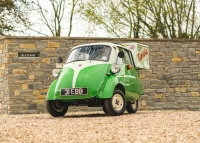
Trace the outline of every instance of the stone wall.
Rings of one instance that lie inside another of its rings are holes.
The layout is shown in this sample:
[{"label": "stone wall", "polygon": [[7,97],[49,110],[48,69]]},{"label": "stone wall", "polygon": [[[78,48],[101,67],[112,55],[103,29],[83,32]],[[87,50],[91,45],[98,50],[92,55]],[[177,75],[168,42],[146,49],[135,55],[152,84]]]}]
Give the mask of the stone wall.
[{"label": "stone wall", "polygon": [[[145,95],[142,96],[140,100],[140,110],[158,110],[173,109],[196,110],[200,110],[200,97],[199,93],[200,89],[200,40],[171,40],[163,39],[165,40],[153,39],[129,39],[107,38],[70,38],[64,37],[58,38],[48,37],[5,37],[0,40],[0,88],[1,89],[0,96],[0,114],[16,114],[35,113],[46,112],[45,103],[45,98],[49,87],[54,78],[52,75],[52,71],[56,66],[56,62],[58,57],[66,58],[70,49],[74,46],[81,44],[97,42],[114,42],[112,43],[136,42],[148,45],[150,48],[150,70],[140,70],[140,77],[144,83],[145,91]],[[28,53],[39,53],[39,57],[19,57],[21,52],[21,54]]]}]

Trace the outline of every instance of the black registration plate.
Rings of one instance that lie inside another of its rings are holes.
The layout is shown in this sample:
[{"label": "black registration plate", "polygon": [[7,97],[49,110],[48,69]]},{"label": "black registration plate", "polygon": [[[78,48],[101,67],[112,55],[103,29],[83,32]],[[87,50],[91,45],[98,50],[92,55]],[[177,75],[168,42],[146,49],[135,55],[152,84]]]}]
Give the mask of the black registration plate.
[{"label": "black registration plate", "polygon": [[88,88],[64,88],[66,89],[61,89],[61,96],[74,95],[87,95],[88,93]]}]

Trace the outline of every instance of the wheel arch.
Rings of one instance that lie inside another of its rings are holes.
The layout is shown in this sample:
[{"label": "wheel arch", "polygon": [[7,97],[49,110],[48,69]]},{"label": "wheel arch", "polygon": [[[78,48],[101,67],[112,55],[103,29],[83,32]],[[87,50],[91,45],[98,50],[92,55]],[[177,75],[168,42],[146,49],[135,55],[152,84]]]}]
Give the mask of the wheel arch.
[{"label": "wheel arch", "polygon": [[115,90],[116,88],[120,90],[124,93],[125,96],[125,90],[124,86],[120,83],[119,83],[115,86]]}]

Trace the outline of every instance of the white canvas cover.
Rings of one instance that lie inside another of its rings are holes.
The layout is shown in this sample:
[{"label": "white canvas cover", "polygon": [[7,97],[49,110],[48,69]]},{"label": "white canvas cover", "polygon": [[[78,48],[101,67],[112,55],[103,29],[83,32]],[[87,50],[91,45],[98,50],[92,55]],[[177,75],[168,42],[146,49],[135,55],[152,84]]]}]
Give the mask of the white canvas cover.
[{"label": "white canvas cover", "polygon": [[132,53],[135,65],[137,69],[149,69],[149,47],[146,45],[141,44],[133,42],[131,43],[122,43],[121,45],[130,50]]}]

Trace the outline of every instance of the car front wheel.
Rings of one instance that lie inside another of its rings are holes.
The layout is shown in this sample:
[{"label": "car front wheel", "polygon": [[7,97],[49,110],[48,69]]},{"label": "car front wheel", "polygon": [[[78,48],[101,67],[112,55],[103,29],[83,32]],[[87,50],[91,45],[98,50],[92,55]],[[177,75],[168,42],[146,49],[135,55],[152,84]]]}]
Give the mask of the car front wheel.
[{"label": "car front wheel", "polygon": [[112,98],[106,99],[105,98],[104,104],[105,108],[109,115],[115,116],[123,114],[126,108],[126,100],[124,94],[121,90],[117,89],[116,88],[113,94]]},{"label": "car front wheel", "polygon": [[62,105],[59,101],[55,100],[47,100],[46,105],[47,110],[51,116],[52,115],[54,117],[64,116],[66,113],[68,109],[68,106],[66,106]]}]

